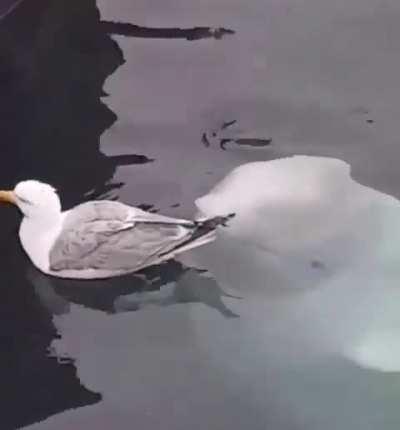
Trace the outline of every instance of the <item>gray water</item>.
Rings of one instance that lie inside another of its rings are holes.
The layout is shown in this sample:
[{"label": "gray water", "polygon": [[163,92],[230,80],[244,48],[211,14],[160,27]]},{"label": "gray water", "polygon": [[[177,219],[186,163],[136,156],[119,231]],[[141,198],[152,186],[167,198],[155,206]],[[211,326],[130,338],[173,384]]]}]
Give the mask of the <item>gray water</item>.
[{"label": "gray water", "polygon": [[[218,242],[184,257],[185,263],[208,270],[206,275],[193,270],[152,294],[123,294],[112,303],[115,314],[74,302],[53,293],[52,281],[33,276],[31,281],[44,304],[52,310],[54,322],[61,337],[52,344],[55,355],[73,358],[81,384],[103,396],[101,403],[56,415],[29,428],[35,429],[108,428],[233,429],[316,430],[399,429],[400,417],[397,406],[400,388],[396,372],[386,372],[379,353],[385,347],[385,359],[393,357],[392,370],[397,370],[397,275],[395,255],[374,250],[382,231],[385,245],[397,239],[397,203],[367,187],[365,201],[389,209],[369,218],[370,205],[358,210],[358,194],[348,185],[341,189],[349,192],[346,207],[355,207],[349,237],[360,241],[352,248],[353,240],[338,240],[329,248],[313,247],[335,265],[333,275],[302,264],[301,256],[312,262],[301,246],[293,252],[282,248],[288,260],[257,260],[251,250],[252,242],[223,232]],[[183,0],[97,1],[103,20],[137,22],[150,27],[194,27],[200,25],[232,28],[236,33],[218,40],[206,39],[200,41],[115,38],[127,61],[106,81],[104,102],[118,115],[118,121],[101,136],[101,148],[105,154],[141,153],[155,162],[117,169],[113,180],[126,183],[117,194],[126,203],[147,202],[169,215],[193,216],[196,199],[208,193],[230,170],[246,162],[270,160],[296,154],[331,156],[350,163],[354,180],[381,192],[400,197],[397,162],[398,82],[400,60],[398,54],[400,4],[394,1],[346,0],[332,1],[219,0],[198,2]],[[223,151],[217,142],[220,136],[273,139],[266,148],[248,148],[233,144]],[[353,350],[367,340],[379,357],[362,364]],[[316,220],[335,231],[334,202]],[[252,196],[253,189],[269,185],[247,179],[242,186],[234,185],[234,191]],[[268,225],[268,220],[256,219],[253,228]],[[210,147],[202,145],[202,133],[210,137]],[[383,264],[376,270],[366,265],[378,260]],[[234,120],[238,122],[221,131],[222,123]],[[269,246],[260,233],[258,244]],[[255,237],[247,231],[245,239]]]}]

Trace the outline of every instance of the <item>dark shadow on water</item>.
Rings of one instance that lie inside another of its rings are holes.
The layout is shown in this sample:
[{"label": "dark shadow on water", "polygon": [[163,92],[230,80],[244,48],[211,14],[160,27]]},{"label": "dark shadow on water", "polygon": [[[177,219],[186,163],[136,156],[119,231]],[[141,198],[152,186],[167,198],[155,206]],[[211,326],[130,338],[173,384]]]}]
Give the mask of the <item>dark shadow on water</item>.
[{"label": "dark shadow on water", "polygon": [[152,161],[144,155],[135,155],[108,157],[99,151],[99,136],[116,121],[116,116],[101,100],[104,80],[124,62],[122,51],[103,29],[94,0],[78,2],[39,0],[33,2],[25,1],[2,21],[0,27],[0,88],[1,92],[0,113],[2,120],[0,127],[2,153],[7,155],[7,162],[0,173],[0,184],[10,186],[19,180],[33,177],[53,183],[62,193],[64,202],[67,207],[79,200],[85,191],[97,190],[100,194],[105,183],[109,183],[118,165],[139,164]]},{"label": "dark shadow on water", "polygon": [[[123,52],[109,34],[121,32],[121,28],[136,28],[129,36],[198,39],[223,30],[206,27],[191,30],[179,29],[151,29],[130,24],[102,22],[94,0],[71,2],[64,0],[38,0],[23,2],[0,23],[0,114],[1,118],[0,131],[2,154],[7,154],[7,161],[0,172],[0,183],[4,186],[12,186],[18,180],[34,177],[51,183],[62,192],[65,206],[69,207],[87,191],[96,190],[100,195],[104,185],[110,181],[118,165],[141,164],[153,161],[146,156],[136,154],[108,157],[99,150],[100,135],[116,121],[116,115],[99,99],[104,96],[103,86],[105,79],[124,63]],[[233,31],[223,29],[228,33]]]},{"label": "dark shadow on water", "polygon": [[68,313],[70,303],[82,305],[88,308],[110,313],[114,313],[138,311],[149,305],[162,307],[186,303],[201,303],[218,311],[226,318],[239,317],[227,307],[223,301],[223,297],[239,298],[225,293],[215,281],[197,269],[186,267],[176,261],[170,261],[158,266],[154,266],[132,275],[112,279],[87,281],[58,279],[44,275],[32,266],[28,266],[27,275],[28,279],[44,307],[54,314],[58,315]]},{"label": "dark shadow on water", "polygon": [[15,429],[44,419],[53,414],[72,409],[97,403],[101,400],[101,395],[85,388],[80,384],[74,363],[59,364],[57,358],[48,356],[48,348],[51,341],[58,336],[52,320],[53,314],[42,305],[30,283],[26,281],[25,273],[30,264],[14,238],[7,238],[1,245],[2,274],[1,281],[2,297],[0,301],[0,312],[2,320],[0,327],[0,361],[1,385],[0,389],[1,407],[1,429],[8,430]]},{"label": "dark shadow on water", "polygon": [[223,291],[216,281],[206,275],[202,275],[196,270],[190,269],[182,276],[176,284],[162,287],[156,291],[144,291],[138,294],[133,294],[121,296],[114,302],[114,306],[117,312],[138,310],[147,306],[156,306],[167,307],[173,305],[187,303],[200,303],[218,311],[224,318],[237,318],[240,316],[228,308],[222,299],[225,297],[237,299],[242,299],[239,297],[230,295]]},{"label": "dark shadow on water", "polygon": [[[122,53],[118,46],[101,28],[99,15],[94,1],[75,2],[47,0],[24,1],[0,22],[0,140],[2,159],[0,174],[0,187],[12,187],[19,180],[33,177],[53,183],[60,191],[67,207],[82,200],[84,193],[94,189],[99,194],[113,188],[112,177],[119,162],[128,160],[108,158],[99,151],[99,136],[116,120],[116,116],[100,101],[104,80],[123,63]],[[48,347],[57,334],[52,321],[52,314],[43,307],[23,272],[28,262],[16,242],[19,217],[15,210],[2,207],[0,212],[1,232],[0,254],[3,274],[1,285],[3,293],[0,302],[0,313],[2,317],[0,351],[1,368],[6,373],[1,378],[2,409],[1,429],[14,429],[38,421],[58,412],[98,402],[102,397],[81,386],[73,363],[59,364],[56,359],[48,356]],[[142,164],[144,158],[130,160]]]},{"label": "dark shadow on water", "polygon": [[[109,34],[129,33],[134,37],[171,37],[191,39],[206,37],[220,37],[230,30],[204,28],[184,30],[176,29],[148,29],[130,24],[119,24],[102,22],[94,0],[24,0],[13,9],[11,0],[0,6],[0,117],[0,145],[1,151],[0,188],[12,187],[21,179],[35,178],[52,183],[62,195],[64,209],[85,200],[96,198],[116,198],[115,193],[123,184],[113,182],[113,176],[118,166],[150,163],[154,161],[143,154],[124,154],[108,157],[100,151],[100,137],[118,118],[100,99],[107,96],[102,88],[106,78],[124,63],[123,52]],[[101,399],[100,394],[94,393],[81,386],[73,363],[60,363],[48,354],[48,347],[57,334],[51,317],[56,310],[44,305],[26,277],[26,271],[29,264],[16,241],[19,219],[16,209],[2,207],[0,211],[0,255],[2,266],[0,313],[2,320],[0,331],[0,367],[5,375],[0,377],[1,417],[1,430],[19,428],[65,410],[95,403]],[[54,296],[61,310],[64,302],[75,300],[108,312],[117,296],[124,296],[136,291],[131,278],[129,286],[118,279],[115,291],[98,286],[91,292],[69,292],[67,283],[55,289]]]}]

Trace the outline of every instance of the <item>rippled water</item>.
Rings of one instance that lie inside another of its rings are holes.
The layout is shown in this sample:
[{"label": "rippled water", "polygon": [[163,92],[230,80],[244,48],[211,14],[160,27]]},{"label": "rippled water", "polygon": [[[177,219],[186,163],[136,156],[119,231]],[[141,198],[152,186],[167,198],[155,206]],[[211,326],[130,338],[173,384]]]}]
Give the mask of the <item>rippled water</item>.
[{"label": "rippled water", "polygon": [[[399,112],[398,2],[361,0],[319,1],[159,1],[97,0],[81,1],[79,6],[65,0],[23,2],[0,22],[0,74],[3,154],[6,159],[0,177],[5,187],[28,175],[49,181],[58,187],[66,208],[85,199],[106,196],[176,216],[193,216],[199,207],[203,213],[237,212],[229,227],[221,230],[217,241],[167,264],[127,278],[84,283],[47,278],[32,268],[14,239],[18,218],[13,209],[2,209],[2,288],[1,367],[6,370],[0,391],[5,394],[3,428],[12,429],[31,424],[31,429],[130,428],[291,429],[398,429],[399,367],[397,285],[399,186],[397,127]],[[287,157],[296,154],[315,155],[332,158]]]}]

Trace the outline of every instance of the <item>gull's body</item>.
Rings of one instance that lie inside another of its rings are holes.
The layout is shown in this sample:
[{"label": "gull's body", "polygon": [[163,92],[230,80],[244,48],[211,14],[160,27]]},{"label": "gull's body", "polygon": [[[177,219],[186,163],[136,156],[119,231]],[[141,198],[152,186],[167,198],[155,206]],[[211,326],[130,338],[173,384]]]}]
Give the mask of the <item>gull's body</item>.
[{"label": "gull's body", "polygon": [[202,221],[193,221],[168,217],[151,213],[117,202],[104,200],[83,203],[67,211],[62,212],[59,198],[52,186],[31,180],[19,183],[13,191],[0,191],[0,199],[17,205],[24,216],[20,226],[19,235],[22,246],[34,265],[45,274],[65,278],[93,279],[98,278],[106,278],[131,273],[172,258],[177,254],[214,240],[216,227],[224,222],[227,218],[219,217]]}]

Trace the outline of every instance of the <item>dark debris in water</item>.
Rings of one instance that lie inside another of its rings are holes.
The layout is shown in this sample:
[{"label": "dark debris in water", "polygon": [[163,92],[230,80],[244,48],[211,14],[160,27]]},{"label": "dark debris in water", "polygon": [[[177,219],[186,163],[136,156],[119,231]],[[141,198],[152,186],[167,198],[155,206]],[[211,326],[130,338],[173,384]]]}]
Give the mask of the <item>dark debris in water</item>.
[{"label": "dark debris in water", "polygon": [[117,167],[121,166],[125,166],[139,164],[145,164],[149,163],[154,162],[154,159],[152,159],[144,155],[132,154],[127,155],[109,156],[108,155],[108,160],[109,160]]},{"label": "dark debris in water", "polygon": [[153,204],[147,204],[143,203],[141,204],[135,205],[139,208],[145,211],[153,213],[158,213],[159,211],[158,207],[157,209]]},{"label": "dark debris in water", "polygon": [[267,139],[249,138],[240,138],[238,139],[221,139],[220,141],[220,145],[221,149],[226,150],[226,145],[229,143],[233,143],[240,146],[246,146],[258,148],[264,147],[269,145],[273,142],[271,138]]},{"label": "dark debris in water", "polygon": [[106,33],[120,35],[129,37],[144,38],[175,39],[185,39],[189,41],[193,41],[202,39],[213,38],[218,40],[227,35],[235,34],[235,31],[230,29],[225,28],[197,27],[184,29],[182,28],[153,28],[145,27],[130,23],[103,21],[101,21],[102,28]]},{"label": "dark debris in water", "polygon": [[223,150],[227,150],[226,146],[229,144],[233,144],[238,146],[245,147],[262,148],[271,144],[272,142],[272,138],[255,138],[237,137],[239,138],[231,137],[218,137],[219,133],[233,126],[239,122],[236,120],[230,120],[222,123],[218,130],[215,130],[209,133],[203,132],[201,139],[202,144],[206,147],[210,147],[213,141],[217,140],[219,147]]},{"label": "dark debris in water", "polygon": [[311,266],[313,269],[317,269],[322,270],[326,268],[325,264],[322,261],[318,260],[314,260],[311,262]]},{"label": "dark debris in water", "polygon": [[84,198],[85,202],[86,201],[101,199],[107,199],[114,200],[117,198],[113,193],[117,190],[123,187],[124,183],[122,182],[114,182],[110,181],[110,182],[105,184],[100,188],[98,188],[87,193],[85,193]]},{"label": "dark debris in water", "polygon": [[206,133],[204,132],[202,135],[201,141],[204,146],[206,147],[210,147],[210,142],[208,138]]},{"label": "dark debris in water", "polygon": [[231,120],[233,121],[228,121],[223,123],[221,127],[221,130],[224,130],[232,126],[237,123],[237,120]]}]

